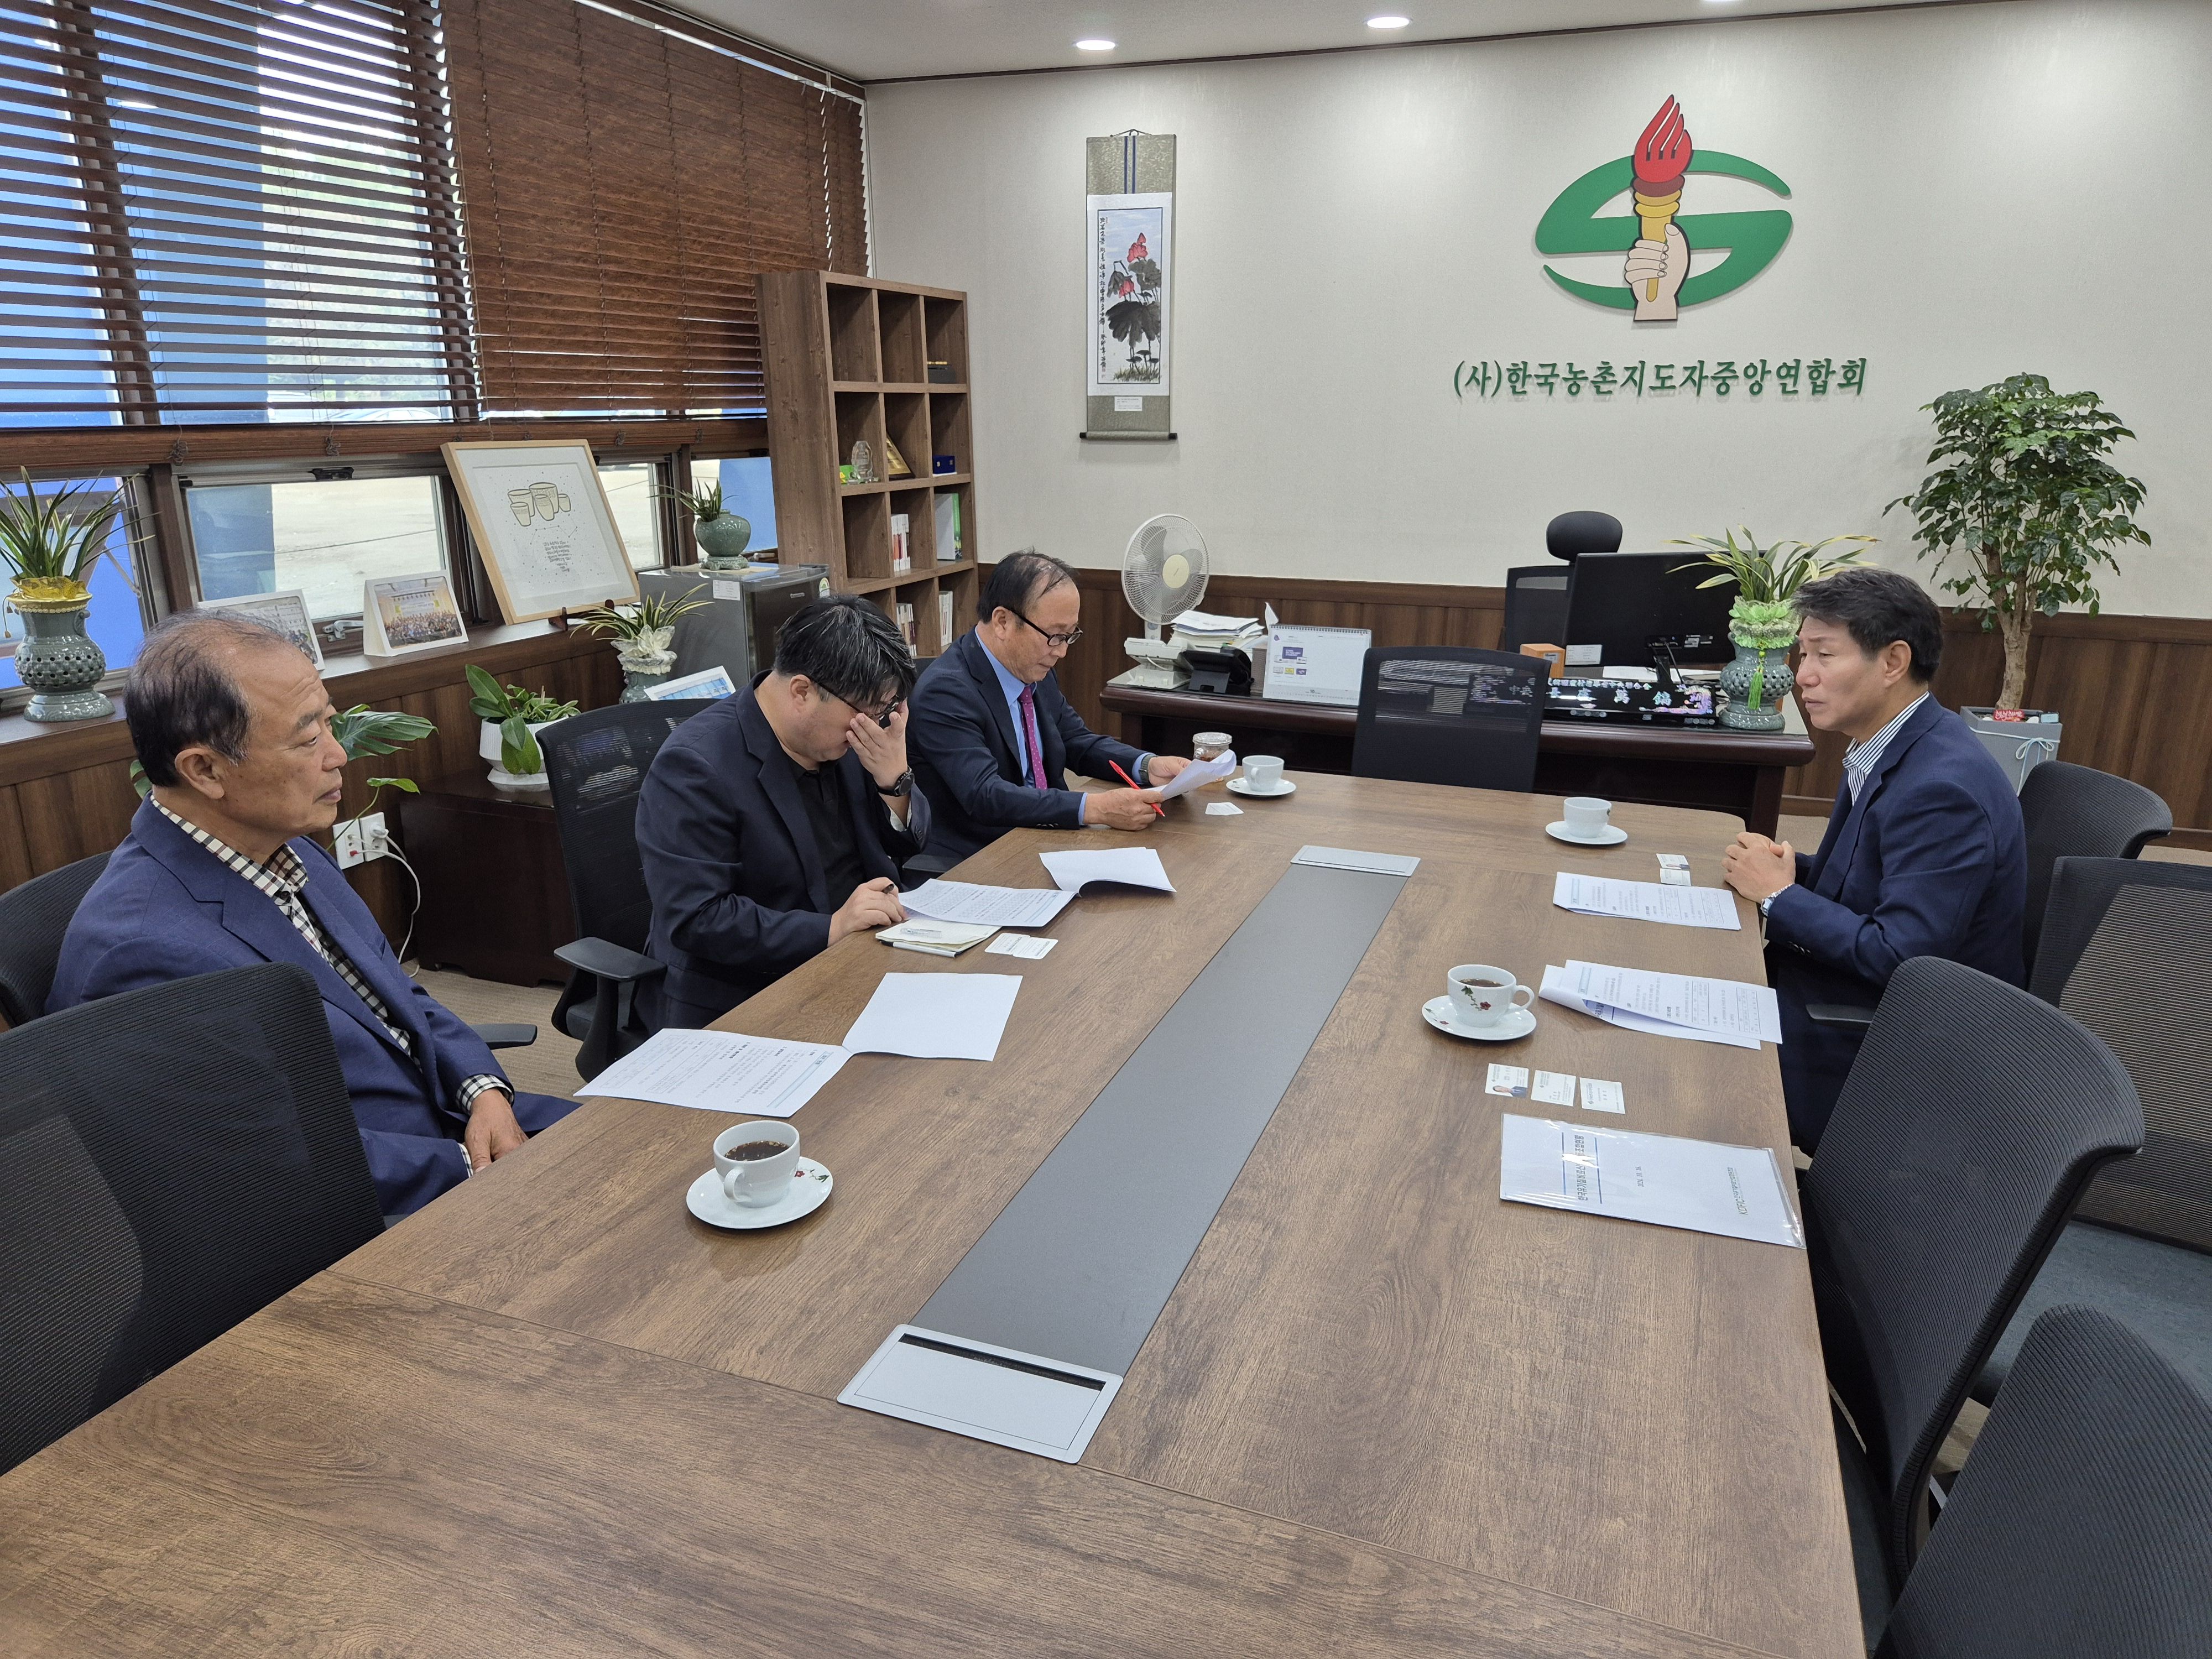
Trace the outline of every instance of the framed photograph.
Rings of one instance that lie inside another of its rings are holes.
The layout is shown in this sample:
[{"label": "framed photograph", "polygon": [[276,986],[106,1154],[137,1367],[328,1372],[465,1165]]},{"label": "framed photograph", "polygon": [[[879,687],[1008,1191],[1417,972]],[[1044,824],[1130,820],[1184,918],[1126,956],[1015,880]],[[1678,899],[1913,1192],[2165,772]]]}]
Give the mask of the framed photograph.
[{"label": "framed photograph", "polygon": [[1170,192],[1088,196],[1090,276],[1087,396],[1168,395],[1173,194]]},{"label": "framed photograph", "polygon": [[513,624],[604,603],[634,603],[639,596],[633,568],[603,489],[591,448],[581,441],[524,441],[509,443],[454,442],[441,446],[445,461],[506,621]]},{"label": "framed photograph", "polygon": [[451,644],[465,643],[468,636],[448,576],[442,570],[410,576],[366,580],[363,607],[363,652],[369,656],[394,656]]},{"label": "framed photograph", "polygon": [[202,599],[197,608],[205,611],[223,611],[245,615],[285,635],[307,653],[319,670],[324,665],[323,656],[301,590],[291,590],[216,599]]},{"label": "framed photograph", "polygon": [[720,699],[734,694],[736,688],[732,677],[726,667],[717,666],[665,682],[647,690],[645,696],[649,700]]}]

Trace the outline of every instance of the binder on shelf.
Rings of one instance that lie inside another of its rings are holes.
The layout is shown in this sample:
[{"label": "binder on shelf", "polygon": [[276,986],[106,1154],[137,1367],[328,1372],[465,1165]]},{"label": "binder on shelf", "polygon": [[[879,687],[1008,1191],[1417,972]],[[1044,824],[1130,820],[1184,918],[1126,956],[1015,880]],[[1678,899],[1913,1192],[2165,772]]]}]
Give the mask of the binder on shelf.
[{"label": "binder on shelf", "polygon": [[963,556],[959,496],[950,493],[938,495],[934,501],[935,514],[936,558],[938,562],[956,562]]},{"label": "binder on shelf", "polygon": [[893,551],[891,567],[893,574],[902,574],[910,572],[912,566],[909,529],[910,524],[909,515],[903,514],[893,514],[890,518]]},{"label": "binder on shelf", "polygon": [[911,602],[897,602],[895,606],[895,619],[910,651],[918,647],[918,635],[915,607]]}]

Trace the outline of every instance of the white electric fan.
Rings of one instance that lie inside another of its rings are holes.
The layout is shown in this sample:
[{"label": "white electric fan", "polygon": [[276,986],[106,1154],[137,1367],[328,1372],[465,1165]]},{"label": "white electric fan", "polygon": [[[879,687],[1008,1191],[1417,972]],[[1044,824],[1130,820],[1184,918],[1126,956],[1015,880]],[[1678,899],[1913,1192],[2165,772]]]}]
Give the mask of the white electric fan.
[{"label": "white electric fan", "polygon": [[1161,631],[1182,614],[1197,607],[1206,591],[1210,568],[1206,545],[1196,526],[1182,515],[1168,514],[1148,519],[1133,534],[1123,556],[1122,584],[1128,604],[1147,626],[1145,636],[1125,639],[1125,649],[1136,665],[1114,679],[1115,684],[1156,689],[1173,689],[1188,683],[1188,672],[1180,660],[1181,648],[1163,639]]}]

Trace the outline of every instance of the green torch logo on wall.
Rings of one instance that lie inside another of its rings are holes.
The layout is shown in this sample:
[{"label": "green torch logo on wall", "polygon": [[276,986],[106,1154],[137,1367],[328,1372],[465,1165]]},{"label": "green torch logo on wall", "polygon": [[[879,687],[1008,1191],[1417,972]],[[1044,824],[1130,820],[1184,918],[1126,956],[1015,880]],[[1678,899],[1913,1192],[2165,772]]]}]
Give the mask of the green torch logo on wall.
[{"label": "green torch logo on wall", "polygon": [[[1699,213],[1681,211],[1693,175],[1720,175],[1747,180],[1786,198],[1791,191],[1778,175],[1748,159],[1717,151],[1695,150],[1679,103],[1670,95],[1648,125],[1634,152],[1592,169],[1567,186],[1541,216],[1534,237],[1538,252],[1549,256],[1608,252],[1626,255],[1620,281],[1605,285],[1575,280],[1547,264],[1544,273],[1558,287],[1577,298],[1631,313],[1635,322],[1674,320],[1681,309],[1719,298],[1742,286],[1772,263],[1790,235],[1792,216],[1782,209]],[[1693,248],[1728,250],[1719,264],[1692,276],[1691,256]],[[1598,217],[1600,210],[1626,191],[1632,197],[1633,214]]]}]

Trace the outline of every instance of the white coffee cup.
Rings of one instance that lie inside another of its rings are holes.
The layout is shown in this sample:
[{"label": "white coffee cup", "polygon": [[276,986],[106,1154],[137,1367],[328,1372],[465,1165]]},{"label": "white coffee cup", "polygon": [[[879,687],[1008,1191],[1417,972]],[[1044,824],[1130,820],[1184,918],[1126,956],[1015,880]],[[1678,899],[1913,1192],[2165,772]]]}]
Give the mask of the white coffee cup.
[{"label": "white coffee cup", "polygon": [[1247,788],[1264,793],[1275,792],[1283,781],[1284,761],[1280,757],[1248,755],[1243,760],[1243,775]]},{"label": "white coffee cup", "polygon": [[1569,834],[1583,839],[1595,839],[1603,835],[1607,829],[1612,802],[1600,798],[1578,797],[1565,799],[1563,803],[1565,819]]},{"label": "white coffee cup", "polygon": [[[799,1158],[799,1136],[795,1128],[785,1122],[760,1121],[741,1123],[719,1133],[714,1142],[714,1164],[726,1194],[733,1203],[748,1207],[763,1207],[776,1203],[789,1194]],[[782,1150],[768,1157],[740,1160],[728,1155],[733,1148],[766,1140],[779,1144]]]},{"label": "white coffee cup", "polygon": [[1471,963],[1455,966],[1448,971],[1448,988],[1455,1021],[1468,1027],[1485,1028],[1496,1024],[1510,1012],[1528,1008],[1537,994],[1533,988],[1519,982],[1510,970],[1487,964]]}]

